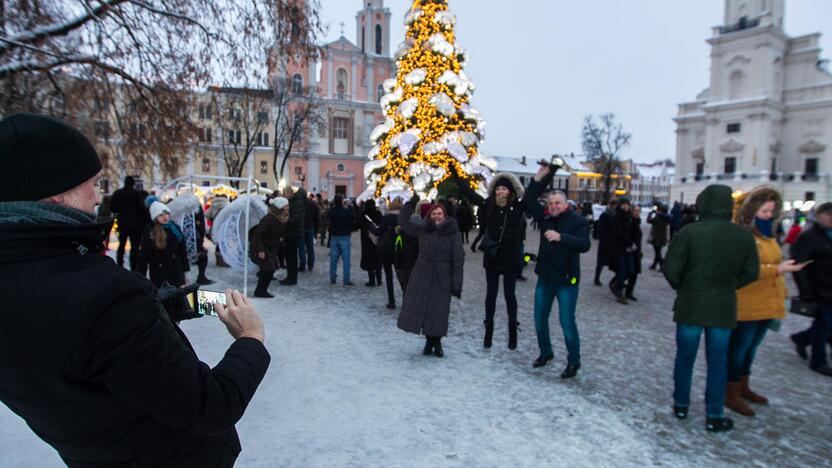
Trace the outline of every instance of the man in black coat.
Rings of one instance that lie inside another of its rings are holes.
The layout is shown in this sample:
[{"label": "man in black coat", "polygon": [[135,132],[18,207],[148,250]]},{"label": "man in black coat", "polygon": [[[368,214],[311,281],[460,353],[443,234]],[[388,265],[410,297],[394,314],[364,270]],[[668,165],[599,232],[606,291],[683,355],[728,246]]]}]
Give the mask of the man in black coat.
[{"label": "man in black coat", "polygon": [[264,324],[243,295],[228,289],[228,306],[214,309],[236,340],[213,370],[199,360],[185,336],[160,303],[156,288],[147,280],[118,266],[101,252],[111,223],[96,223],[92,214],[98,195],[96,186],[102,166],[93,146],[78,130],[51,118],[19,113],[0,121],[0,163],[6,170],[0,173],[0,317],[0,400],[22,418],[39,437],[56,449],[65,463],[73,467],[158,466],[232,466],[241,449],[234,425],[241,418],[271,360],[264,346]]},{"label": "man in black coat", "polygon": [[554,300],[557,299],[559,308],[559,319],[568,353],[566,369],[561,373],[561,378],[574,378],[581,366],[580,357],[580,340],[576,320],[576,310],[580,279],[580,254],[587,252],[590,248],[590,237],[588,224],[584,218],[568,208],[568,201],[564,192],[555,192],[548,195],[547,200],[548,214],[544,214],[544,209],[537,201],[544,187],[548,186],[556,171],[548,165],[543,165],[530,183],[523,200],[527,211],[536,219],[541,228],[541,234],[537,265],[535,269],[538,279],[535,291],[534,317],[540,355],[534,363],[533,367],[541,367],[554,358],[549,331],[548,320]]},{"label": "man in black coat", "polygon": [[299,267],[299,272],[312,271],[315,263],[315,256],[314,245],[319,226],[320,218],[320,212],[319,205],[310,196],[304,196],[302,201],[304,206],[304,228],[302,237],[300,238],[299,249]]},{"label": "man in black coat", "polygon": [[137,265],[137,258],[141,237],[147,224],[148,217],[142,194],[134,188],[135,181],[133,177],[127,176],[124,181],[124,187],[115,191],[112,197],[110,207],[111,212],[117,217],[119,242],[116,259],[118,265],[123,267],[126,243],[128,238],[131,246],[129,258],[131,271],[135,270]]},{"label": "man in black coat", "polygon": [[799,263],[812,262],[801,271],[794,273],[794,278],[799,290],[800,300],[815,305],[815,318],[811,329],[794,335],[792,339],[798,347],[798,351],[805,355],[805,347],[811,344],[810,368],[823,375],[832,376],[832,369],[829,365],[826,354],[827,344],[832,334],[832,203],[828,202],[819,206],[816,210],[816,222],[799,236],[791,251],[792,258]]},{"label": "man in black coat", "polygon": [[594,282],[595,286],[601,286],[600,276],[603,269],[609,262],[612,225],[612,220],[615,212],[616,200],[611,200],[608,205],[607,209],[600,215],[598,220],[594,224],[594,237],[598,240],[597,249],[596,268]]},{"label": "man in black coat", "polygon": [[354,285],[350,277],[350,272],[351,234],[356,228],[356,222],[353,211],[343,206],[344,201],[342,195],[336,195],[329,213],[331,250],[330,251],[330,276],[331,284],[336,284],[337,280],[337,266],[340,258],[343,262],[343,283],[346,287]]},{"label": "man in black coat", "polygon": [[306,197],[306,191],[302,188],[297,189],[297,191],[290,187],[286,187],[283,192],[283,196],[289,200],[289,208],[290,212],[286,235],[284,242],[286,253],[287,277],[278,283],[285,285],[292,286],[297,284],[297,277],[299,269],[299,253],[300,241],[304,234],[305,218],[305,211],[304,200]]}]

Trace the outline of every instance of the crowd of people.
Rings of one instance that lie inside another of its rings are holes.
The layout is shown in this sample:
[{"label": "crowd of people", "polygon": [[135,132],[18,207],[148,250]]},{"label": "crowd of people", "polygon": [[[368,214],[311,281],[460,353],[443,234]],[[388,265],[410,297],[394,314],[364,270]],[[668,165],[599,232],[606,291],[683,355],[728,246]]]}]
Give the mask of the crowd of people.
[{"label": "crowd of people", "polygon": [[[199,360],[159,291],[184,286],[191,265],[182,228],[171,220],[170,206],[136,191],[132,179],[95,213],[102,167],[96,149],[78,130],[56,119],[18,113],[0,121],[0,162],[11,169],[0,176],[0,273],[3,281],[0,329],[0,400],[29,423],[35,432],[54,447],[68,464],[81,466],[125,462],[159,465],[174,459],[183,465],[231,464],[241,449],[234,429],[269,365],[264,326],[248,297],[226,289],[227,304],[214,304],[214,310],[236,341],[213,370]],[[483,348],[492,348],[501,278],[507,315],[507,349],[518,349],[517,284],[528,261],[535,261],[534,318],[539,354],[531,366],[544,368],[554,357],[548,322],[555,299],[567,353],[561,379],[575,378],[581,368],[581,343],[576,317],[581,281],[581,255],[590,250],[593,230],[598,248],[596,286],[605,267],[616,273],[607,285],[621,305],[637,300],[633,292],[643,264],[641,210],[624,197],[612,201],[593,226],[564,192],[549,189],[557,167],[543,163],[526,188],[512,174],[499,173],[491,180],[485,199],[461,184],[460,200],[389,199],[380,207],[371,199],[360,203],[336,195],[331,202],[291,186],[267,198],[267,214],[248,233],[251,259],[259,269],[254,297],[271,298],[268,288],[280,269],[287,270],[280,284],[291,288],[316,265],[316,243],[329,248],[330,284],[347,286],[355,286],[351,279],[351,237],[360,232],[360,268],[367,272],[366,288],[387,287],[387,308],[396,310],[394,272],[404,297],[397,323],[401,330],[425,337],[423,355],[443,357],[453,298],[462,299],[465,255],[470,230],[479,227],[471,249],[481,252],[487,292],[483,300]],[[687,418],[693,370],[701,337],[704,333],[707,359],[706,430],[716,432],[730,430],[734,422],[724,415],[724,406],[746,417],[756,412],[747,402],[765,405],[769,400],[751,389],[750,378],[756,354],[769,329],[776,329],[787,310],[785,276],[793,273],[798,291],[791,306],[813,311],[812,328],[790,337],[813,371],[832,377],[827,355],[832,329],[832,203],[818,204],[789,249],[792,258],[784,261],[779,234],[784,202],[778,190],[764,185],[735,200],[730,186],[710,185],[698,196],[695,208],[658,206],[646,217],[654,257],[650,268],[660,270],[677,295],[674,308],[676,327],[673,415]],[[195,214],[198,282],[206,283],[208,223],[227,202],[219,198],[205,213],[200,206]],[[112,214],[117,217],[119,245],[114,262],[104,255],[113,223]],[[528,218],[539,232],[540,244],[536,256],[525,251]],[[135,275],[123,268],[125,247],[130,242],[129,266]],[[35,173],[44,184],[25,183]],[[42,335],[50,346],[29,338]]]}]

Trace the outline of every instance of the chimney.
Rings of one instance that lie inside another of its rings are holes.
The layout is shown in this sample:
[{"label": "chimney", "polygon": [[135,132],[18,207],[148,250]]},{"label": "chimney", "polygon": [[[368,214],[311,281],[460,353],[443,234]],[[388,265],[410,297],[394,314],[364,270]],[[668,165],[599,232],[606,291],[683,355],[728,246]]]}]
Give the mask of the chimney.
[{"label": "chimney", "polygon": [[526,156],[522,156],[521,159],[521,164],[525,166],[526,164]]}]

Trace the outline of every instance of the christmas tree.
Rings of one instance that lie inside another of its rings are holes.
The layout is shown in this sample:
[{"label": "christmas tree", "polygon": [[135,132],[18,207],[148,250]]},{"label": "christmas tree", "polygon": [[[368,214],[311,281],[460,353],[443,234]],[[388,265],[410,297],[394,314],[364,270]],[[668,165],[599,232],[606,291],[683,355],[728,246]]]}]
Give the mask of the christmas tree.
[{"label": "christmas tree", "polygon": [[368,186],[363,198],[409,198],[415,193],[422,199],[436,200],[439,184],[453,176],[483,196],[487,195],[486,185],[496,171],[496,161],[479,153],[478,148],[485,135],[485,123],[476,109],[468,104],[475,87],[463,71],[469,55],[455,43],[454,27],[457,19],[448,9],[447,0],[415,0],[405,19],[406,39],[396,54],[398,70],[396,78],[384,81],[385,94],[380,102],[387,119],[373,130],[370,136],[373,146],[365,170]]}]

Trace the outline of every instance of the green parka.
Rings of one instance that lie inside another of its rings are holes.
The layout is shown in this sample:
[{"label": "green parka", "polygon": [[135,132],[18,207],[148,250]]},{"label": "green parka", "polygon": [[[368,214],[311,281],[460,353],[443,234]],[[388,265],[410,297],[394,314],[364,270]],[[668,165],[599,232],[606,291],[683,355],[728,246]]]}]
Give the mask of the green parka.
[{"label": "green parka", "polygon": [[674,307],[674,320],[679,323],[704,327],[735,328],[737,319],[736,290],[756,281],[759,274],[759,262],[755,241],[750,231],[732,223],[733,200],[731,187],[721,185],[710,185],[698,196],[696,202],[701,221],[685,226],[673,239],[663,266],[664,274],[670,285],[678,292]]}]

